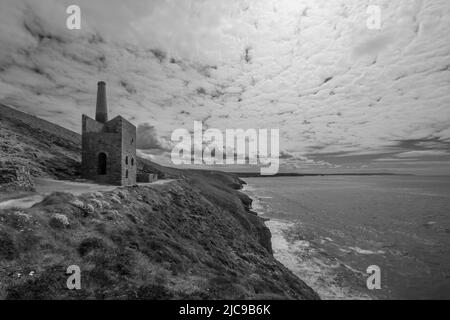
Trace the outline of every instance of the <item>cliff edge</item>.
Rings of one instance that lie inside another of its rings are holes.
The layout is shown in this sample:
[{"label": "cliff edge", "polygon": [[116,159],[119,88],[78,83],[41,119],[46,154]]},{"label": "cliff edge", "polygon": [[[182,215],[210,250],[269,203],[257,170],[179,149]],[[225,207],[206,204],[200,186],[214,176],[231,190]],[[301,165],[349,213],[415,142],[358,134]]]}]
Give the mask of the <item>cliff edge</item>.
[{"label": "cliff edge", "polygon": [[[243,182],[237,176],[223,172],[167,168],[139,158],[138,168],[142,172],[153,172],[168,180],[153,184],[117,188],[112,191],[88,193],[78,196],[59,192],[49,195],[41,202],[28,209],[9,208],[0,211],[0,299],[105,299],[109,298],[126,299],[318,299],[318,295],[274,258],[271,252],[270,233],[262,220],[250,211],[252,200],[239,191]],[[30,168],[30,175],[69,179],[77,177],[79,165],[79,138],[77,134],[43,120],[35,118],[4,106],[0,106],[0,155],[3,163],[17,163]],[[82,290],[68,290],[66,269],[72,264],[81,268]]]}]

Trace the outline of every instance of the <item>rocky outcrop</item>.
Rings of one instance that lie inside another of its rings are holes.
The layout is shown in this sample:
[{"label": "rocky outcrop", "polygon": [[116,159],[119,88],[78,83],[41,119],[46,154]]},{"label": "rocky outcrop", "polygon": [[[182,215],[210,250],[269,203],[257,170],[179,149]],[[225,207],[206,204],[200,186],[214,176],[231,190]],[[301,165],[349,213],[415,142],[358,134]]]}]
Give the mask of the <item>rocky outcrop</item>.
[{"label": "rocky outcrop", "polygon": [[33,180],[27,167],[14,165],[7,163],[0,163],[0,192],[30,191],[35,191]]}]

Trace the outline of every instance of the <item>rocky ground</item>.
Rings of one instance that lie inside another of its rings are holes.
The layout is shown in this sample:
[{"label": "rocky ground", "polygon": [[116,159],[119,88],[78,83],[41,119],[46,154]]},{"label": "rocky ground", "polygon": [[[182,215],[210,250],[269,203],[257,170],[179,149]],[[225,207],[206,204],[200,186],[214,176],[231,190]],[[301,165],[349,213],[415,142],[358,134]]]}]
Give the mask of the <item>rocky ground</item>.
[{"label": "rocky ground", "polygon": [[[139,158],[138,167],[141,172],[158,173],[160,178],[173,178],[169,183],[143,186],[123,187],[111,191],[91,192],[76,196],[72,194],[59,192],[49,195],[41,202],[27,209],[11,208],[0,210],[0,299],[70,299],[74,298],[175,299],[317,299],[317,294],[272,257],[270,234],[263,220],[250,211],[251,199],[239,191],[243,182],[234,175],[216,171],[180,170],[164,167]],[[17,111],[0,106],[0,154],[2,162],[30,168],[30,176],[72,179],[77,177],[79,166],[80,139],[78,135],[48,122],[34,119]],[[66,286],[66,270],[69,265],[79,265],[82,273],[82,290],[68,290]]]}]

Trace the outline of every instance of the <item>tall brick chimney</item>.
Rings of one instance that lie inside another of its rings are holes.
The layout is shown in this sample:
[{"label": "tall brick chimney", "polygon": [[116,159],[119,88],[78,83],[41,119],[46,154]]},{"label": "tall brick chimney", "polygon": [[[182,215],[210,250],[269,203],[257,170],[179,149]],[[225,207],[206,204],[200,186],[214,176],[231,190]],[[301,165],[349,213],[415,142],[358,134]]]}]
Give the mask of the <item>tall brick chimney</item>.
[{"label": "tall brick chimney", "polygon": [[106,123],[108,120],[108,114],[106,96],[106,84],[104,81],[100,81],[99,83],[98,81],[97,99],[96,106],[96,121],[103,123]]}]

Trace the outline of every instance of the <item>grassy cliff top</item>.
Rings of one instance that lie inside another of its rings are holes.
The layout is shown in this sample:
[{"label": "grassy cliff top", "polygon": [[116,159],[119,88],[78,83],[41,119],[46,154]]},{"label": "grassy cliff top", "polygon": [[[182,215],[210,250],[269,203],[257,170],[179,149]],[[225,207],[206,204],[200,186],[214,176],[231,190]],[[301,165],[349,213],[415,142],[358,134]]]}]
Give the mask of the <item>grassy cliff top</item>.
[{"label": "grassy cliff top", "polygon": [[[109,298],[132,299],[316,299],[316,293],[272,257],[270,250],[270,233],[259,218],[247,212],[238,197],[225,196],[226,206],[216,200],[217,194],[207,194],[189,180],[181,179],[162,185],[117,188],[113,191],[84,194],[78,197],[65,193],[54,193],[30,209],[22,210],[12,209],[0,210],[0,298],[15,299],[102,299]],[[67,290],[66,285],[67,276],[65,272],[69,265],[76,265],[81,268],[82,290]]]},{"label": "grassy cliff top", "polygon": [[[140,158],[137,165],[141,172],[158,173],[160,177],[175,179],[164,184],[116,188],[112,191],[87,193],[77,196],[66,193],[53,193],[29,209],[10,208],[0,211],[0,299],[85,299],[89,298],[154,299],[318,299],[317,294],[276,260],[271,253],[270,233],[262,219],[250,212],[251,199],[239,191],[243,182],[235,175],[217,171],[185,170],[164,167]],[[68,179],[77,178],[81,150],[79,135],[49,122],[35,118],[5,106],[0,106],[0,156],[3,161],[29,167],[32,175]],[[82,290],[71,291],[66,288],[66,268],[72,264],[81,267]]]}]

